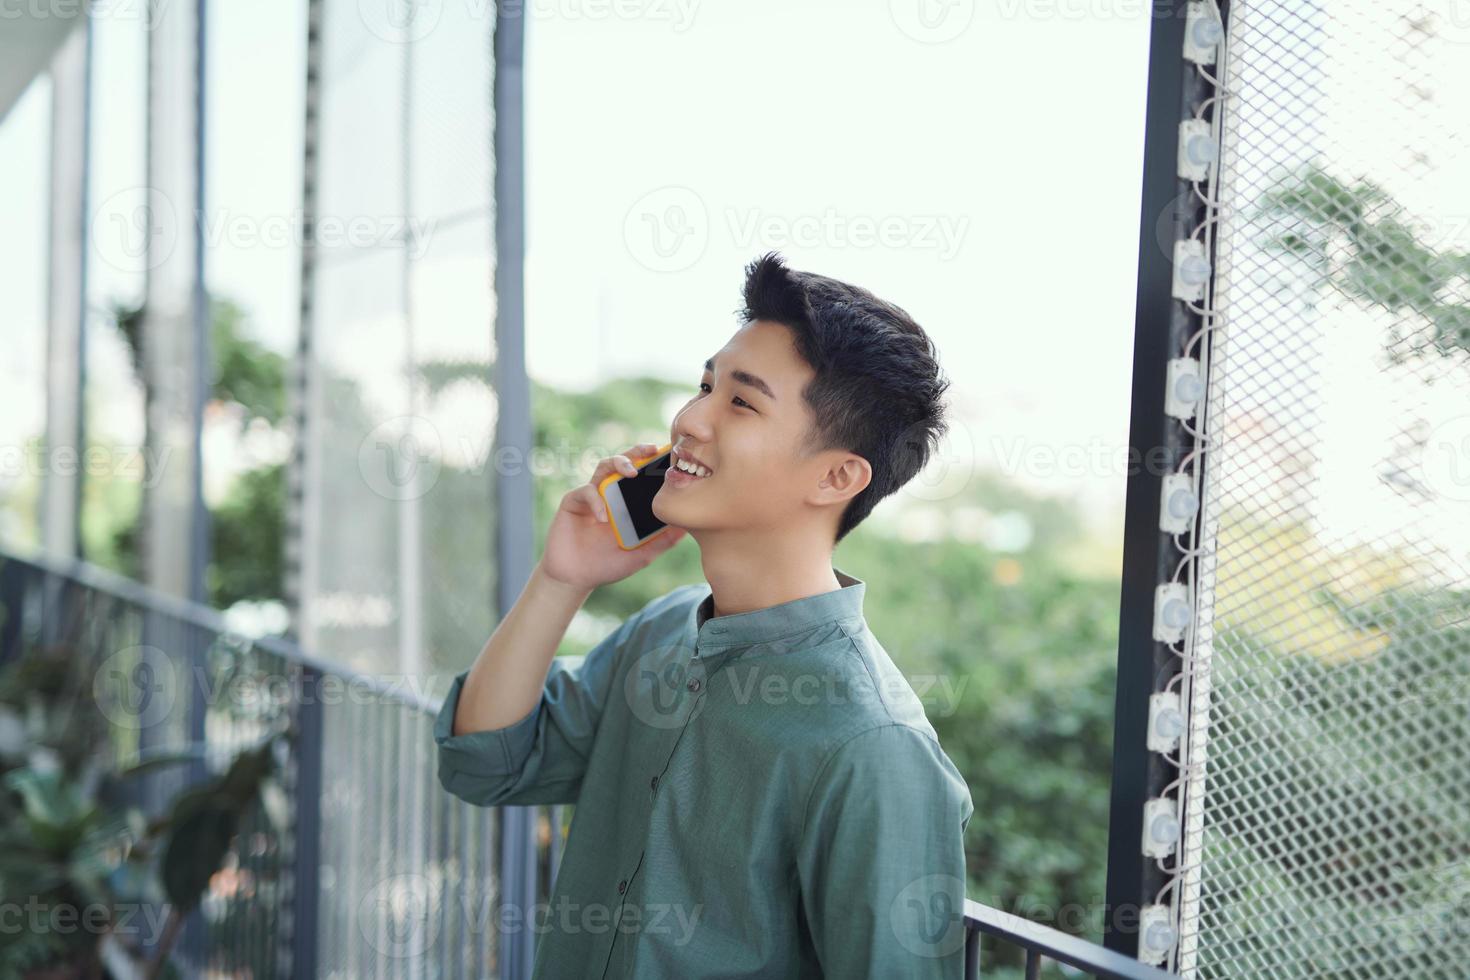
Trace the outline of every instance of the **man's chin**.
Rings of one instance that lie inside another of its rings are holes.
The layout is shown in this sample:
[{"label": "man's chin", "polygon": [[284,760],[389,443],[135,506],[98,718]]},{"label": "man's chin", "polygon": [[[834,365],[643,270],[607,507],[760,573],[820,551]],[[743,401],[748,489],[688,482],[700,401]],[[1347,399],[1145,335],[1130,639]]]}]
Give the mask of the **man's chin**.
[{"label": "man's chin", "polygon": [[689,531],[697,530],[697,521],[690,522],[682,512],[684,509],[670,501],[664,490],[660,489],[653,498],[650,509],[654,517],[665,524]]}]

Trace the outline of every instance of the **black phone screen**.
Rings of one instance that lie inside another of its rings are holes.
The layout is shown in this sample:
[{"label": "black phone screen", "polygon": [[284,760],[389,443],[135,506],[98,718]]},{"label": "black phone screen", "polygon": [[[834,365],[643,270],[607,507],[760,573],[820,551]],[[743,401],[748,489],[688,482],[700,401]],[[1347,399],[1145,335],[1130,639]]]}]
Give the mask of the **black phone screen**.
[{"label": "black phone screen", "polygon": [[620,488],[633,524],[633,532],[640,541],[664,527],[665,523],[656,517],[652,511],[652,501],[661,488],[671,461],[671,450],[639,467],[637,476],[621,478],[615,485]]}]

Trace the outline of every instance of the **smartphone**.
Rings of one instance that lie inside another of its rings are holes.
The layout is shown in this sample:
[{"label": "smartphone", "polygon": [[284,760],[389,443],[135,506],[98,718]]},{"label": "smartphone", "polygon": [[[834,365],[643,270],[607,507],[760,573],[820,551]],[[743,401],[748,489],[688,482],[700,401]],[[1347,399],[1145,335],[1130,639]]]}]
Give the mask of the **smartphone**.
[{"label": "smartphone", "polygon": [[621,548],[631,550],[643,545],[669,526],[653,514],[652,501],[664,483],[665,475],[671,464],[672,442],[665,445],[652,456],[630,459],[639,470],[634,477],[614,472],[599,483],[598,491],[606,506],[610,523]]}]

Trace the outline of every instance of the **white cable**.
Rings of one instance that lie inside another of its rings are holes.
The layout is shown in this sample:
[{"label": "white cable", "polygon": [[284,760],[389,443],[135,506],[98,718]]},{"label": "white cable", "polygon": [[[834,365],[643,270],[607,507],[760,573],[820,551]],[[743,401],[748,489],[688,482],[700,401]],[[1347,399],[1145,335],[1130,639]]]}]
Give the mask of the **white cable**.
[{"label": "white cable", "polygon": [[[1181,557],[1171,579],[1176,582],[1184,575],[1183,583],[1193,601],[1198,579],[1198,562],[1211,552],[1199,539],[1204,519],[1202,488],[1203,466],[1190,464],[1203,459],[1215,443],[1207,430],[1209,419],[1209,380],[1213,335],[1209,344],[1200,343],[1206,335],[1223,326],[1223,315],[1213,307],[1213,298],[1219,270],[1213,264],[1201,304],[1186,303],[1186,307],[1203,322],[1185,343],[1183,356],[1188,357],[1199,343],[1200,377],[1205,381],[1205,392],[1194,417],[1195,425],[1181,419],[1181,426],[1195,444],[1179,463],[1175,472],[1189,475],[1193,494],[1200,504],[1186,532],[1174,535],[1174,544]],[[1219,177],[1224,155],[1219,152],[1202,189],[1199,181],[1191,182],[1191,190],[1207,213],[1188,236],[1201,242],[1206,255],[1214,256],[1215,237],[1228,210],[1219,199]],[[1226,75],[1226,36],[1221,37],[1218,77],[1196,64],[1200,75],[1215,92],[1193,108],[1194,118],[1201,121],[1208,110],[1211,138],[1217,148],[1222,146],[1222,118],[1226,100],[1235,93],[1220,82]],[[1169,643],[1168,649],[1180,658],[1182,668],[1165,683],[1165,692],[1178,686],[1182,706],[1188,715],[1190,700],[1186,686],[1192,690],[1196,675],[1207,676],[1208,666],[1202,669],[1197,657],[1197,616],[1193,616],[1181,636],[1182,650]],[[1155,903],[1167,906],[1176,937],[1182,935],[1183,904],[1178,893],[1186,858],[1184,851],[1186,835],[1181,832],[1175,844],[1172,867],[1158,858],[1157,867],[1168,879],[1155,896]],[[1160,754],[1178,773],[1161,795],[1178,788],[1176,799],[1181,822],[1185,820],[1189,798],[1189,782],[1203,764],[1192,759],[1192,730],[1188,725],[1177,747],[1177,755]],[[1168,969],[1176,970],[1181,945],[1176,941],[1167,958]],[[1226,25],[1217,0],[1208,0],[1210,9],[1222,27]]]}]

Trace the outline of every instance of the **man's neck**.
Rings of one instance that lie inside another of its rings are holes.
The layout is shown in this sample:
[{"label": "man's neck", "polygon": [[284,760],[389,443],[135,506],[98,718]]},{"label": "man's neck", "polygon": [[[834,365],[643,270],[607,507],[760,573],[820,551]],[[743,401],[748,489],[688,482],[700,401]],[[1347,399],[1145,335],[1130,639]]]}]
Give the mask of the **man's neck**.
[{"label": "man's neck", "polygon": [[810,549],[802,553],[745,552],[707,547],[701,542],[703,572],[712,589],[712,618],[768,608],[783,603],[836,590],[842,587],[833,570],[830,550]]}]

